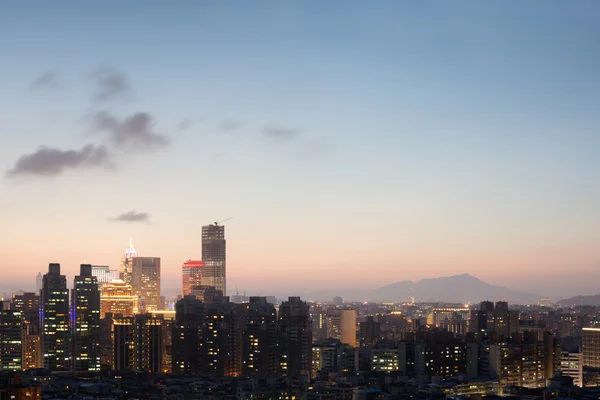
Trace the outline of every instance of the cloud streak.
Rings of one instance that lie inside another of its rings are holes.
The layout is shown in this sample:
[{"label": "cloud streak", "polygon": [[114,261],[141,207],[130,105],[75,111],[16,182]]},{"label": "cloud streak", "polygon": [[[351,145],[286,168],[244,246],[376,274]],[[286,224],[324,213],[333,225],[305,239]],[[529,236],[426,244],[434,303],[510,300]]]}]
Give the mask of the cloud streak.
[{"label": "cloud streak", "polygon": [[31,84],[31,89],[35,90],[47,88],[50,89],[56,89],[61,86],[59,76],[59,74],[53,71],[48,71],[35,79]]},{"label": "cloud streak", "polygon": [[138,213],[134,210],[132,210],[119,215],[114,218],[110,218],[109,221],[116,222],[139,223],[144,223],[149,222],[150,214],[143,212]]},{"label": "cloud streak", "polygon": [[236,131],[242,128],[243,126],[243,122],[239,120],[233,119],[228,119],[221,121],[219,125],[219,129],[223,131],[232,132]]},{"label": "cloud streak", "polygon": [[94,80],[97,87],[94,96],[94,100],[101,102],[109,101],[121,97],[127,96],[131,91],[131,87],[126,76],[121,72],[115,69],[107,67],[103,67],[95,71],[93,75]]},{"label": "cloud streak", "polygon": [[282,142],[288,142],[294,140],[300,133],[299,129],[289,128],[274,124],[264,127],[262,133],[266,138]]},{"label": "cloud streak", "polygon": [[88,145],[79,150],[64,150],[42,146],[34,153],[22,155],[16,162],[13,168],[5,174],[9,177],[15,177],[21,175],[33,175],[49,177],[59,175],[67,170],[72,170],[82,168],[106,167],[111,167],[109,152],[105,147],[101,146]]},{"label": "cloud streak", "polygon": [[130,116],[120,120],[107,112],[99,112],[94,115],[92,125],[92,130],[96,132],[104,132],[109,134],[112,144],[117,147],[123,147],[135,150],[153,150],[167,146],[169,143],[169,138],[154,131],[155,120],[150,114],[142,112],[133,114]]}]

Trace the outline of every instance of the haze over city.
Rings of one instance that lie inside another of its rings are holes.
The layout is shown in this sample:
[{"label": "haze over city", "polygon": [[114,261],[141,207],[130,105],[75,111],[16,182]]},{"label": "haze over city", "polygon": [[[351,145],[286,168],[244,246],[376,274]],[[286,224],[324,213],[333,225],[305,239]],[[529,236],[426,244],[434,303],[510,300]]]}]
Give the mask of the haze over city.
[{"label": "haze over city", "polygon": [[380,1],[377,7],[359,2],[180,2],[104,2],[100,3],[16,2],[2,6],[0,29],[4,79],[0,92],[0,262],[2,288],[33,289],[37,273],[46,271],[49,262],[60,262],[65,275],[74,276],[83,262],[117,268],[131,236],[140,255],[162,257],[162,288],[179,287],[183,261],[200,258],[201,226],[233,216],[226,224],[228,289],[260,294],[380,286],[393,282],[468,273],[493,284],[555,296],[597,293],[600,227],[600,134],[600,57],[598,51],[600,9],[595,1],[547,2],[543,8],[532,2],[462,3]]}]

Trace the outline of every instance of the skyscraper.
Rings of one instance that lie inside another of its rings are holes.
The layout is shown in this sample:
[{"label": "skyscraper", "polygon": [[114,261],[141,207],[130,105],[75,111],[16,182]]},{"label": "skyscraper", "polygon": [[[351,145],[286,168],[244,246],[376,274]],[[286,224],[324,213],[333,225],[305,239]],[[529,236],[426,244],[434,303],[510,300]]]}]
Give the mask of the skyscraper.
[{"label": "skyscraper", "polygon": [[100,306],[100,318],[105,318],[106,314],[110,313],[114,315],[121,315],[124,317],[130,317],[138,312],[138,298],[134,293],[131,285],[127,285],[121,280],[116,280],[104,285],[101,295]]},{"label": "skyscraper", "polygon": [[327,313],[327,337],[340,340],[343,343],[356,347],[356,310],[352,309],[330,309]]},{"label": "skyscraper", "polygon": [[121,261],[119,276],[126,284],[132,284],[131,280],[132,276],[132,259],[138,255],[135,249],[131,237],[130,240],[129,247],[126,249]]},{"label": "skyscraper", "polygon": [[278,375],[278,365],[277,316],[273,304],[268,303],[265,297],[250,297],[248,305],[243,305],[245,311],[242,326],[242,372],[243,376],[254,376],[265,377]]},{"label": "skyscraper", "polygon": [[69,311],[69,299],[66,280],[65,276],[60,274],[60,264],[50,264],[48,273],[43,276],[43,282],[40,301],[42,314],[41,319],[42,346],[43,352],[43,366],[51,371],[62,370],[67,370],[70,368]]},{"label": "skyscraper", "polygon": [[92,265],[80,265],[80,275],[75,277],[72,295],[73,321],[72,331],[73,333],[73,368],[75,372],[88,371],[100,371],[100,349],[99,345],[100,335],[100,292],[98,286],[97,278],[92,275]]},{"label": "skyscraper", "polygon": [[280,370],[283,375],[295,378],[305,375],[310,376],[312,368],[312,323],[310,319],[310,311],[309,306],[298,297],[289,297],[288,301],[284,301],[281,305],[279,309],[280,349]]},{"label": "skyscraper", "polygon": [[43,281],[43,277],[41,273],[42,272],[39,272],[36,278],[36,294],[39,296],[41,289],[42,291]]},{"label": "skyscraper", "polygon": [[202,261],[197,261],[187,260],[182,266],[182,296],[186,296],[191,294],[193,287],[202,285]]},{"label": "skyscraper", "polygon": [[135,293],[139,298],[139,302],[138,306],[140,313],[144,313],[159,310],[161,302],[160,293],[160,258],[154,257],[134,257],[132,260],[131,284]]},{"label": "skyscraper", "polygon": [[135,370],[142,370],[156,373],[161,371],[163,351],[162,342],[162,330],[163,320],[160,318],[155,318],[148,314],[143,315],[137,315],[133,317],[119,318],[114,318],[114,363],[113,368],[118,371]]},{"label": "skyscraper", "polygon": [[224,226],[216,223],[202,227],[202,260],[203,264],[202,273],[202,285],[215,287],[216,289],[221,290],[224,296],[226,295],[226,243],[224,231]]},{"label": "skyscraper", "polygon": [[22,326],[21,311],[5,310],[0,309],[0,371],[17,371],[22,369]]}]

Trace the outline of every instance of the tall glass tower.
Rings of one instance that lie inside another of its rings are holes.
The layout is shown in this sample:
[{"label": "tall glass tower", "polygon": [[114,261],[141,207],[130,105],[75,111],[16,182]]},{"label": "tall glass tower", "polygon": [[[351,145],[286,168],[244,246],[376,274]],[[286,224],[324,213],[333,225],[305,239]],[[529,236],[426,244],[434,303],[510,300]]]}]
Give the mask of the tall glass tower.
[{"label": "tall glass tower", "polygon": [[75,277],[72,295],[73,321],[72,327],[73,335],[73,369],[78,372],[89,371],[100,371],[100,293],[98,285],[97,277],[92,276],[92,265],[80,265],[80,275]]},{"label": "tall glass tower", "polygon": [[43,358],[43,367],[53,371],[70,370],[70,354],[69,309],[69,298],[66,280],[66,276],[60,274],[60,264],[50,264],[48,273],[43,276],[43,280],[40,303],[41,314],[40,319],[41,323]]},{"label": "tall glass tower", "polygon": [[217,290],[221,290],[224,297],[226,294],[226,243],[224,231],[224,226],[216,223],[202,227],[202,285],[215,287]]}]

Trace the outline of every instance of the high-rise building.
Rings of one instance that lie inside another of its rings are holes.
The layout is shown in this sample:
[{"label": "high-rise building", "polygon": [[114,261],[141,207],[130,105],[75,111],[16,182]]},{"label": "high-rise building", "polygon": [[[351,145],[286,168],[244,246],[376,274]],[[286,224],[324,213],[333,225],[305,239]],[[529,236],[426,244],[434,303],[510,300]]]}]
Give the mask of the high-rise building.
[{"label": "high-rise building", "polygon": [[38,274],[36,277],[36,294],[39,296],[42,289],[43,283],[43,277],[40,271]]},{"label": "high-rise building", "polygon": [[96,277],[99,285],[102,285],[111,282],[111,281],[119,279],[120,275],[118,270],[112,270],[107,266],[92,266],[92,276]]},{"label": "high-rise building", "polygon": [[276,376],[278,372],[278,346],[277,317],[275,307],[271,304],[267,302],[266,297],[250,297],[249,304],[241,306],[245,308],[242,330],[242,376],[254,376],[261,377]]},{"label": "high-rise building", "polygon": [[25,293],[14,295],[11,305],[11,309],[16,310],[21,312],[24,320],[28,325],[28,331],[34,335],[39,335],[39,312],[40,308],[39,303],[39,291],[37,294],[32,292],[25,292]]},{"label": "high-rise building", "polygon": [[312,323],[310,319],[310,307],[298,297],[289,297],[288,301],[284,301],[280,306],[278,320],[279,320],[280,350],[280,372],[285,376],[289,376],[295,378],[303,375],[310,376],[312,368]]},{"label": "high-rise building", "polygon": [[327,313],[327,334],[328,338],[338,339],[343,343],[351,346],[356,347],[356,310],[352,309],[330,309]]},{"label": "high-rise building", "polygon": [[226,295],[226,244],[224,226],[216,223],[202,227],[202,260],[203,264],[202,273],[202,285],[215,287],[216,289],[221,290],[224,296]]},{"label": "high-rise building", "polygon": [[583,363],[583,367],[600,368],[600,328],[582,328],[582,341]]},{"label": "high-rise building", "polygon": [[360,332],[361,344],[369,346],[373,346],[381,337],[381,332],[380,323],[376,321],[373,316],[367,316],[364,322],[360,322]]},{"label": "high-rise building", "polygon": [[40,301],[42,314],[41,319],[42,346],[43,352],[43,367],[52,371],[68,370],[70,366],[69,303],[69,297],[67,288],[66,277],[60,274],[60,264],[50,264],[48,273],[43,276],[43,286],[41,292]]},{"label": "high-rise building", "polygon": [[187,260],[182,266],[182,296],[186,296],[190,294],[194,286],[202,286],[202,261],[197,261]]},{"label": "high-rise building", "polygon": [[90,371],[100,371],[100,293],[98,285],[97,277],[92,275],[92,265],[80,265],[80,274],[74,278],[74,287],[72,293],[73,322],[72,326],[73,340],[73,360],[72,362],[73,370],[77,372]]},{"label": "high-rise building", "polygon": [[199,329],[203,322],[204,310],[204,303],[192,295],[188,295],[179,300],[175,305],[176,315],[173,329],[172,344],[172,372],[178,374],[196,374],[200,373],[199,356]]},{"label": "high-rise building", "polygon": [[562,352],[561,356],[560,365],[560,369],[563,375],[573,378],[573,384],[576,386],[583,387],[583,354],[580,352],[573,353],[569,352]]},{"label": "high-rise building", "polygon": [[132,259],[138,255],[132,241],[132,238],[130,238],[129,247],[126,249],[121,261],[120,267],[119,278],[123,280],[127,284],[132,285]]},{"label": "high-rise building", "polygon": [[0,310],[0,371],[20,371],[22,367],[22,316],[20,311],[8,310]]},{"label": "high-rise building", "polygon": [[[24,322],[22,334],[22,369],[27,370],[37,368],[41,368],[43,364],[42,355],[41,336],[39,335],[39,331],[33,331],[31,322],[26,320]],[[39,329],[39,323],[35,326]]]},{"label": "high-rise building", "polygon": [[138,297],[134,294],[132,286],[127,284],[121,280],[116,280],[104,285],[101,295],[100,318],[102,319],[106,317],[107,313],[114,315],[120,315],[124,317],[132,317],[133,315],[138,313]]},{"label": "high-rise building", "polygon": [[160,372],[162,367],[163,346],[162,345],[162,330],[163,320],[160,318],[155,318],[148,314],[140,314],[133,317],[115,318],[113,322],[114,346],[113,344],[114,352],[113,369],[119,371],[126,371],[141,370],[156,373]]},{"label": "high-rise building", "polygon": [[139,302],[138,306],[140,313],[144,313],[161,309],[160,280],[160,258],[154,257],[134,257],[132,260],[132,265],[131,284],[135,293],[139,298]]}]

